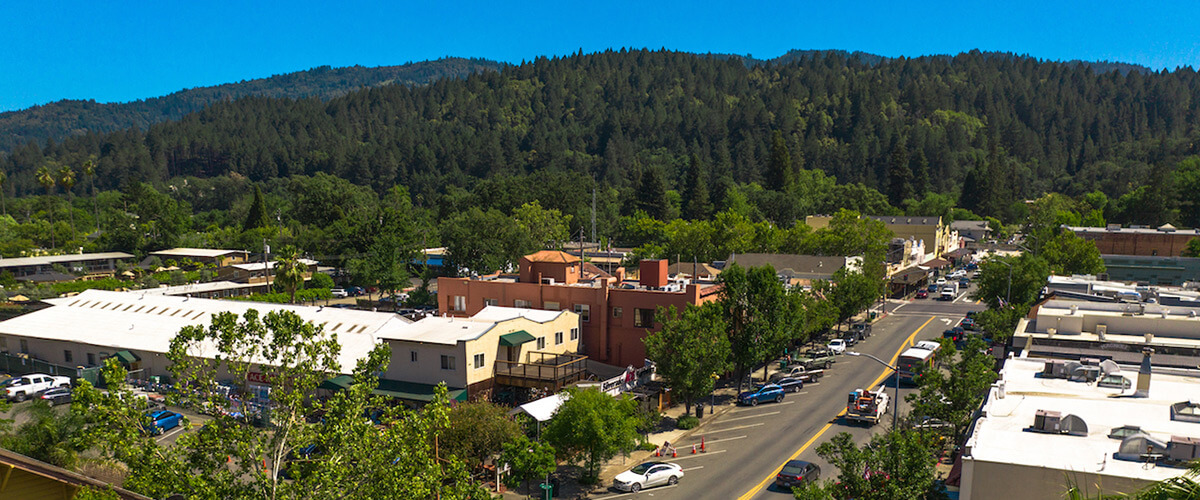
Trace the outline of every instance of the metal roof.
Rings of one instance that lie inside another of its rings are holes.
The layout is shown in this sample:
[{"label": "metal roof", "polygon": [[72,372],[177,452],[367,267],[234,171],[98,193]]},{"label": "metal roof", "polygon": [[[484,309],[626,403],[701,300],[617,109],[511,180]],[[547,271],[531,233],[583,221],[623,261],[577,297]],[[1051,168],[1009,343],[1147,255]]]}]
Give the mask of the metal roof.
[{"label": "metal roof", "polygon": [[4,268],[62,263],[82,262],[96,260],[119,259],[130,259],[135,256],[122,252],[105,252],[103,253],[89,253],[30,257],[10,258],[0,258],[0,268]]}]

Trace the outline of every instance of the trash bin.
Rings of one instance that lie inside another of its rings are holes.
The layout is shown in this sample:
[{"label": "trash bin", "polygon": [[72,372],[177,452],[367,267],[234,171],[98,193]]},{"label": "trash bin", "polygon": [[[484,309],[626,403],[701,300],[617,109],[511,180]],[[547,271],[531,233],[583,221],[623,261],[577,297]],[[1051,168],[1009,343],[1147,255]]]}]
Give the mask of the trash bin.
[{"label": "trash bin", "polygon": [[782,370],[786,368],[787,367],[787,363],[786,359],[781,359],[778,361],[779,365],[779,369]]},{"label": "trash bin", "polygon": [[560,494],[560,480],[556,477],[551,477],[550,481],[551,491],[551,496],[557,498]]},{"label": "trash bin", "polygon": [[540,483],[539,485],[543,492],[542,498],[545,500],[549,500],[552,498],[553,490],[553,486],[548,483]]},{"label": "trash bin", "polygon": [[875,311],[870,311],[869,314],[869,319],[870,321],[874,321],[875,320],[877,316],[877,312]]}]

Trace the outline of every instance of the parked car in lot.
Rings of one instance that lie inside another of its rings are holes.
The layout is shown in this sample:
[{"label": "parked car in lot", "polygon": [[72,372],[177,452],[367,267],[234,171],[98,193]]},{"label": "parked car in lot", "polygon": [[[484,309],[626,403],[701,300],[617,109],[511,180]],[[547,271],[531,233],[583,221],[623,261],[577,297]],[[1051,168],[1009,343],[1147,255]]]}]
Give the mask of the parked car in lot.
[{"label": "parked car in lot", "polygon": [[805,483],[817,481],[820,477],[820,469],[818,465],[806,461],[798,460],[789,460],[783,467],[776,477],[775,482],[777,486],[787,488],[799,486]]},{"label": "parked car in lot", "polygon": [[797,393],[803,388],[804,382],[799,378],[785,377],[773,382],[774,385],[778,385],[786,392]]},{"label": "parked car in lot", "polygon": [[70,387],[70,378],[59,376],[52,376],[45,374],[35,374],[26,375],[9,380],[4,388],[6,397],[9,401],[14,400],[20,402],[39,395],[48,390],[59,387]]},{"label": "parked car in lot", "polygon": [[71,389],[66,387],[60,387],[51,389],[41,394],[40,399],[44,400],[51,406],[55,406],[61,404],[69,404],[73,399]]},{"label": "parked car in lot", "polygon": [[145,432],[151,435],[158,435],[181,425],[183,416],[181,414],[165,410],[150,411],[146,415],[151,422],[143,428]]},{"label": "parked car in lot", "polygon": [[362,287],[358,286],[352,286],[345,289],[350,296],[359,296],[365,294],[366,290]]},{"label": "parked car in lot", "polygon": [[647,462],[638,465],[625,472],[620,473],[614,478],[613,487],[618,490],[626,492],[636,493],[645,488],[657,486],[677,484],[684,475],[682,469],[678,464],[662,462]]},{"label": "parked car in lot", "polygon": [[740,393],[737,400],[738,404],[755,406],[762,402],[770,402],[768,401],[782,402],[784,395],[784,390],[779,385],[773,384],[766,384],[760,386],[753,390]]},{"label": "parked car in lot", "polygon": [[964,288],[969,286],[970,282],[969,278],[965,277],[961,277],[958,281],[959,286]]},{"label": "parked car in lot", "polygon": [[921,289],[916,292],[916,298],[919,299],[925,299],[929,296],[929,292],[925,289]]},{"label": "parked car in lot", "polygon": [[833,352],[837,354],[843,354],[847,348],[847,344],[845,340],[841,339],[833,339],[827,344],[826,348]]},{"label": "parked car in lot", "polygon": [[345,298],[349,296],[348,292],[344,289],[340,288],[334,288],[330,290],[330,292],[334,298]]}]

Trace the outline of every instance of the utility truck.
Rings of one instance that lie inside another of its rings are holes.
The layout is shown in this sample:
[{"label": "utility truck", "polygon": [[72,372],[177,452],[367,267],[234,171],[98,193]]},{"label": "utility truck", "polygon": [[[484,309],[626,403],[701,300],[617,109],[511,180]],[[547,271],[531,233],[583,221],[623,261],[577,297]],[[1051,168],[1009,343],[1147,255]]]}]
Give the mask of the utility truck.
[{"label": "utility truck", "polygon": [[862,422],[870,426],[878,423],[881,417],[886,413],[889,400],[884,387],[880,386],[877,390],[873,391],[858,389],[848,394],[848,398],[845,419],[852,422]]}]

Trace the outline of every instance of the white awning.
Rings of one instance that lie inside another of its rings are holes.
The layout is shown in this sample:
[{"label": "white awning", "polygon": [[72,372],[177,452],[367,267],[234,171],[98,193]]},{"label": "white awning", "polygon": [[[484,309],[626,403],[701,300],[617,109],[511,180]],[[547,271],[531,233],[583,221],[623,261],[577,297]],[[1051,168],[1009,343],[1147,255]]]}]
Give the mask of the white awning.
[{"label": "white awning", "polygon": [[521,412],[526,413],[539,422],[549,421],[557,410],[567,398],[566,393],[559,393],[536,400],[519,406],[509,412],[509,416]]}]

